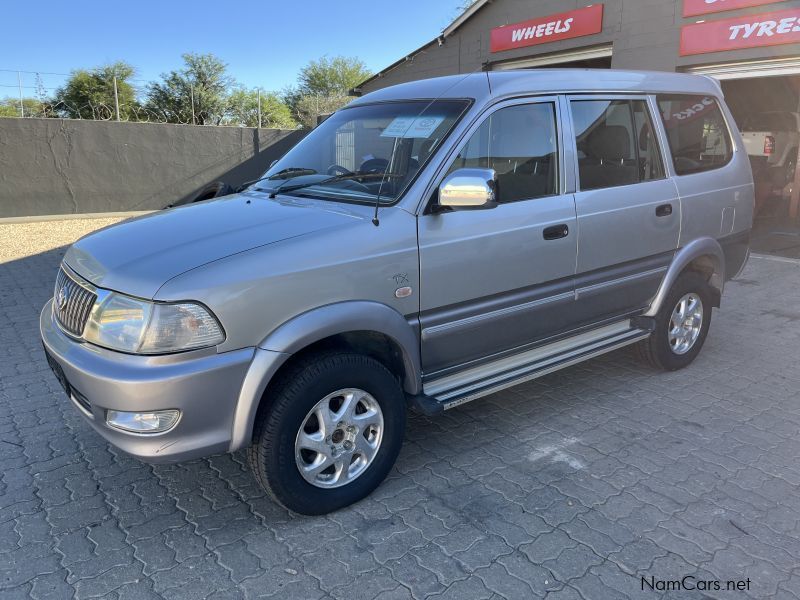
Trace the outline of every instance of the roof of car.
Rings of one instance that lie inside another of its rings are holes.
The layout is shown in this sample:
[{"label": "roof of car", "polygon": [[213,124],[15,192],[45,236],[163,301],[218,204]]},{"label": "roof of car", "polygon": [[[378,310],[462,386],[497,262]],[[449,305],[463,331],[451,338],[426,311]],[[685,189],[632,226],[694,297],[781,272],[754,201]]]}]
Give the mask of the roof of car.
[{"label": "roof of car", "polygon": [[495,97],[525,94],[616,92],[711,94],[718,96],[722,95],[719,84],[709,77],[704,76],[664,72],[601,69],[531,69],[473,73],[464,75],[454,75],[405,83],[381,89],[354,100],[350,105],[392,100],[444,98],[472,98],[479,100]]}]

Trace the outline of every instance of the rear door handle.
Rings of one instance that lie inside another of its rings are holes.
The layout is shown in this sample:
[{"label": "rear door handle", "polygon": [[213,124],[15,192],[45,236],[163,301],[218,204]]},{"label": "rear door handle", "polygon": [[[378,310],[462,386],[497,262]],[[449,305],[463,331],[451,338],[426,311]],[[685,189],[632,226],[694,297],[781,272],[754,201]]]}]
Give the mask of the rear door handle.
[{"label": "rear door handle", "polygon": [[569,235],[569,227],[565,224],[561,224],[553,226],[547,227],[543,230],[543,238],[546,240],[554,240],[566,237]]},{"label": "rear door handle", "polygon": [[655,213],[657,217],[663,217],[672,215],[673,209],[672,204],[664,204],[657,207],[656,206]]}]

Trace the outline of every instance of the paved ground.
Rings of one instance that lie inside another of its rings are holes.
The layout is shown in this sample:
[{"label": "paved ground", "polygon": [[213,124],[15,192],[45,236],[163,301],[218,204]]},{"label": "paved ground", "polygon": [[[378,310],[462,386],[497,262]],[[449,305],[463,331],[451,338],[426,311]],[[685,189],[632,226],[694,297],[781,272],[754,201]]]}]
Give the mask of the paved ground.
[{"label": "paved ground", "polygon": [[800,259],[800,222],[793,223],[784,216],[757,218],[754,224],[751,246],[754,252]]},{"label": "paved ground", "polygon": [[707,346],[694,366],[676,374],[658,374],[636,364],[626,350],[456,409],[437,419],[412,418],[403,452],[389,480],[367,501],[324,518],[300,518],[275,506],[261,494],[239,453],[175,466],[150,467],[113,451],[83,423],[46,367],[37,336],[37,312],[50,295],[60,250],[0,264],[0,596],[4,598],[254,598],[475,598],[589,598],[659,597],[660,592],[642,591],[642,576],[664,581],[691,575],[700,580],[749,580],[749,592],[669,592],[675,598],[800,597],[800,372],[800,263],[754,258],[740,280],[730,285],[723,310],[716,314]]}]

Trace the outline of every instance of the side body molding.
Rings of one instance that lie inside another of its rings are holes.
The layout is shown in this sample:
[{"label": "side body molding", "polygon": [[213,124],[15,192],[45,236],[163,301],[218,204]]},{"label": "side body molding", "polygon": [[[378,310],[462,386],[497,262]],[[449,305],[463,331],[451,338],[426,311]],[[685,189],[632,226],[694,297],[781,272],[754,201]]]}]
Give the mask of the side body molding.
[{"label": "side body molding", "polygon": [[406,375],[403,383],[406,392],[411,395],[420,394],[422,377],[418,334],[405,317],[387,305],[371,301],[347,301],[320,307],[297,316],[275,329],[259,344],[241,390],[234,418],[230,451],[234,451],[249,445],[258,406],[265,389],[273,376],[291,355],[320,340],[338,334],[360,331],[368,331],[381,333],[394,340],[401,349]]},{"label": "side body molding", "polygon": [[655,317],[663,304],[670,289],[683,270],[692,262],[698,259],[703,259],[714,270],[709,282],[717,293],[717,303],[723,291],[725,279],[725,257],[721,246],[716,240],[710,237],[701,237],[692,241],[678,250],[648,310],[643,316],[648,317]]}]

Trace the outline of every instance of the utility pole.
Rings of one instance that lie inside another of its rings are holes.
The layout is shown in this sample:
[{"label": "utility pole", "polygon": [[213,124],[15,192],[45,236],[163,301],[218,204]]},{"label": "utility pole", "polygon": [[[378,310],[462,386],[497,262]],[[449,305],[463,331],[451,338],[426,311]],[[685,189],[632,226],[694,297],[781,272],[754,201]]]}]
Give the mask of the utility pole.
[{"label": "utility pole", "polygon": [[18,81],[19,93],[20,109],[21,117],[25,117],[24,110],[23,95],[22,76],[20,71],[18,71]]},{"label": "utility pole", "polygon": [[113,79],[114,95],[115,105],[116,121],[119,122],[120,120],[119,101],[118,94],[117,79],[115,75]]},{"label": "utility pole", "polygon": [[190,98],[191,102],[192,120],[192,124],[196,124],[195,113],[194,97],[193,90],[193,84],[190,83]]},{"label": "utility pole", "polygon": [[258,128],[260,129],[262,126],[261,100],[261,92],[259,87],[257,90],[258,116]]}]

